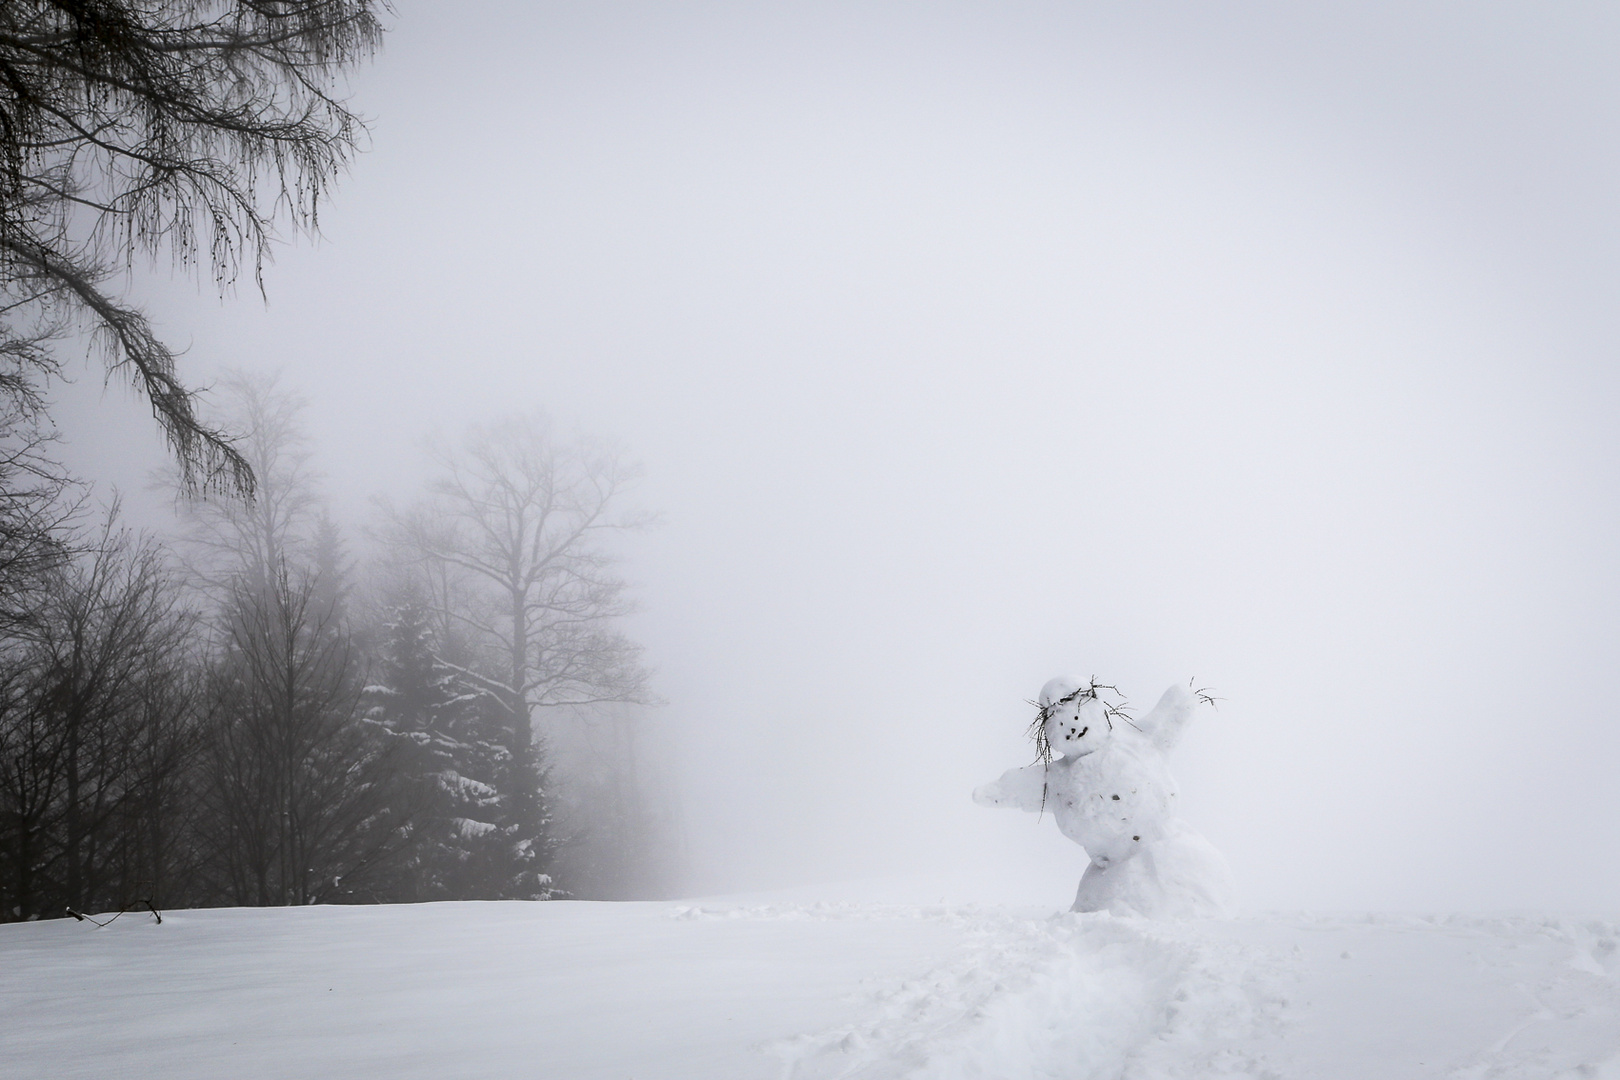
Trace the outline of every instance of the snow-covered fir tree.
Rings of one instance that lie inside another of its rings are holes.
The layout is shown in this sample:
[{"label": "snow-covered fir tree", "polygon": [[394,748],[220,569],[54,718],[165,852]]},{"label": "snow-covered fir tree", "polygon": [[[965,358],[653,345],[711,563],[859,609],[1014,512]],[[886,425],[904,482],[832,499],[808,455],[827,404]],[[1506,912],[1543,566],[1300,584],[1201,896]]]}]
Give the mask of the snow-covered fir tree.
[{"label": "snow-covered fir tree", "polygon": [[539,759],[532,749],[510,747],[505,704],[471,682],[468,665],[446,662],[444,652],[455,645],[436,632],[430,606],[409,596],[391,606],[382,634],[380,663],[367,693],[369,716],[391,730],[406,745],[407,769],[414,787],[411,879],[403,885],[409,899],[546,899],[556,894],[548,872],[553,843],[542,775],[534,764]]}]

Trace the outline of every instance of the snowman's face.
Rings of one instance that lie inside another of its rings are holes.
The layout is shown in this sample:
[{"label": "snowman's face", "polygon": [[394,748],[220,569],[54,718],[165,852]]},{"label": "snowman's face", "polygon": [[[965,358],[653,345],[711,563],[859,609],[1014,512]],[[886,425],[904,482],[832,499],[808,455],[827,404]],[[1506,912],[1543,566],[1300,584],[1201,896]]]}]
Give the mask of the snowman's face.
[{"label": "snowman's face", "polygon": [[1046,739],[1054,755],[1080,758],[1099,749],[1109,740],[1112,732],[1111,724],[1102,705],[1091,697],[1054,706],[1044,725]]}]

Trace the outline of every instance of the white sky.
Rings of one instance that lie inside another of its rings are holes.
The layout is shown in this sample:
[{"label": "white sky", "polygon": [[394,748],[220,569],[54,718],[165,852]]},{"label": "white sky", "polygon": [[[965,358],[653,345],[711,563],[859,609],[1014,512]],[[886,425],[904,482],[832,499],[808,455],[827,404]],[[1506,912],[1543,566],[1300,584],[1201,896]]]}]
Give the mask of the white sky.
[{"label": "white sky", "polygon": [[[1027,701],[1052,674],[1100,675],[1145,708],[1169,682],[1195,676],[1223,696],[1176,755],[1186,814],[1228,854],[1250,906],[1611,908],[1620,883],[1615,671],[1620,130],[1620,13],[1609,4],[1003,4],[448,4],[402,1],[384,53],[356,82],[374,139],[321,217],[325,240],[283,250],[268,271],[269,307],[248,289],[223,303],[188,283],[141,286],[196,382],[225,364],[276,369],[306,394],[340,516],[362,524],[372,492],[410,493],[418,437],[511,409],[536,407],[620,443],[648,468],[641,499],[666,517],[625,549],[644,612],[634,620],[669,705],[656,718],[684,784],[692,888],[705,891],[898,870],[1073,882],[1081,859],[1050,823],[971,806],[969,789],[1030,758]],[[66,410],[84,471],[132,487],[158,455],[140,409],[116,394]]]}]

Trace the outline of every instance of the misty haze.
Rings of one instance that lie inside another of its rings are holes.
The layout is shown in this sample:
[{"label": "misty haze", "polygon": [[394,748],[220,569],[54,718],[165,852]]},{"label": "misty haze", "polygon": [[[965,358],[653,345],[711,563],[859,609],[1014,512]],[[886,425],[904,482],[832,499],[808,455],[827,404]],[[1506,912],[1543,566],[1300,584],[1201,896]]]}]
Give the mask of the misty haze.
[{"label": "misty haze", "polygon": [[1606,688],[1620,650],[1620,12],[1603,3],[737,3],[445,4],[368,0],[15,0],[0,6],[0,1067],[5,1078],[640,1078],[1620,1078],[1620,736]]}]

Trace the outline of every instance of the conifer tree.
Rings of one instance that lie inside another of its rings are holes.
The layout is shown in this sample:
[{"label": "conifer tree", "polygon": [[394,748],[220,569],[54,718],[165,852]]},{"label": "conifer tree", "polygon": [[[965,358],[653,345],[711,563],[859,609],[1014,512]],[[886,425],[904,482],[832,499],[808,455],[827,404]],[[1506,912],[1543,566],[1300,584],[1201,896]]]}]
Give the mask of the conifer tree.
[{"label": "conifer tree", "polygon": [[380,667],[368,690],[369,716],[387,727],[406,746],[404,767],[414,791],[411,899],[544,899],[552,896],[551,881],[540,870],[550,849],[549,820],[537,778],[527,776],[504,738],[504,708],[481,688],[469,684],[460,667],[444,662],[430,607],[415,597],[393,604],[384,632]]}]

